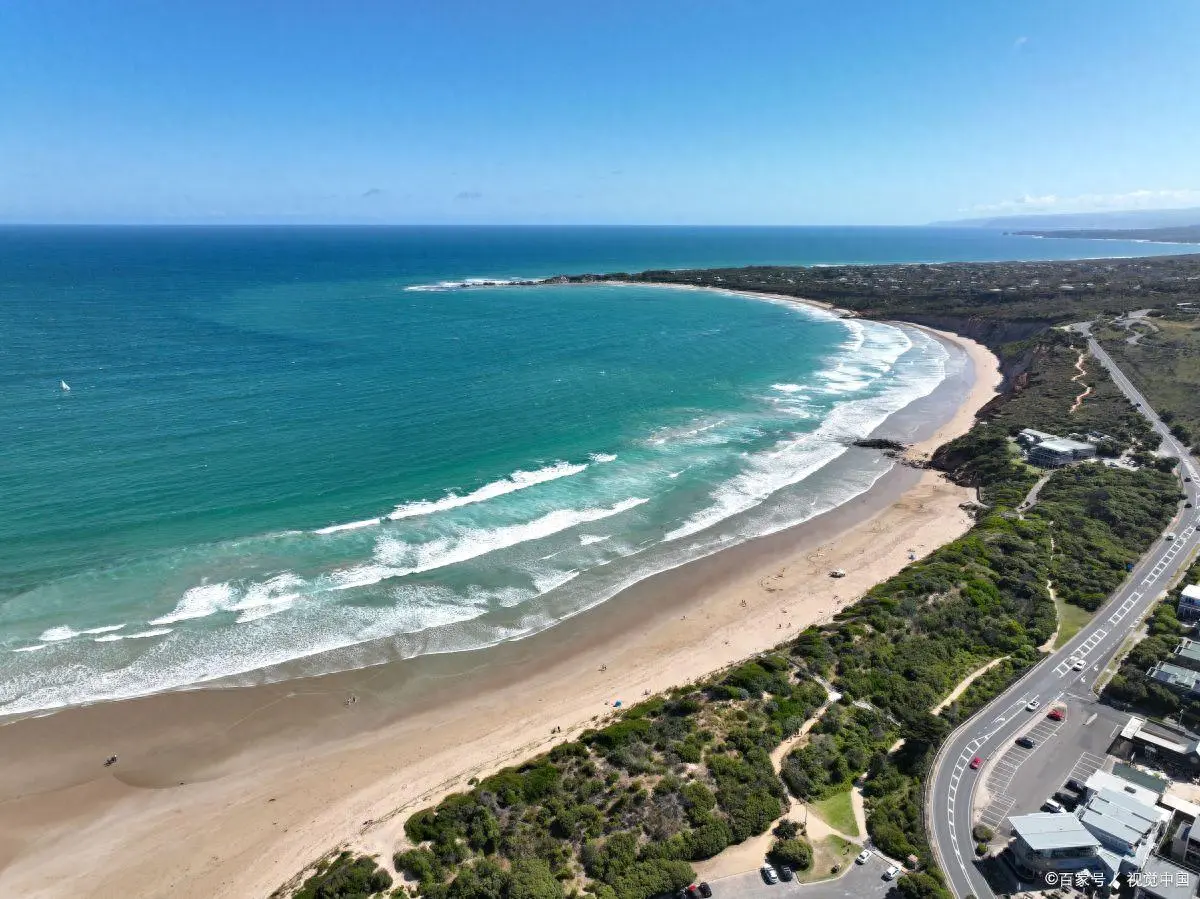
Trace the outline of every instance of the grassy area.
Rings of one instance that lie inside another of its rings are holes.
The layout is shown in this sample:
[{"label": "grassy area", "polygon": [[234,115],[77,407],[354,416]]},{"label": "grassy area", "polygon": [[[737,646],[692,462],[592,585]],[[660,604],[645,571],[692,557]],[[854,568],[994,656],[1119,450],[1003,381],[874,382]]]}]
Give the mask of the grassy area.
[{"label": "grassy area", "polygon": [[1054,645],[1055,651],[1063,646],[1085,626],[1093,618],[1093,613],[1077,606],[1056,598],[1055,605],[1059,623],[1059,629]]},{"label": "grassy area", "polygon": [[1200,442],[1200,316],[1194,313],[1173,312],[1151,319],[1156,331],[1143,327],[1143,335],[1136,344],[1126,343],[1129,332],[1115,329],[1105,329],[1104,345],[1116,362],[1162,416],[1176,428],[1182,428],[1181,438],[1190,443]]},{"label": "grassy area", "polygon": [[797,872],[797,882],[806,883],[828,879],[836,875],[833,871],[834,866],[839,866],[839,873],[844,872],[861,850],[861,845],[843,839],[835,835],[831,835],[812,844],[813,856],[813,864],[808,870]]},{"label": "grassy area", "polygon": [[852,836],[860,836],[853,810],[851,799],[851,791],[847,790],[835,794],[827,798],[815,801],[810,804],[815,814],[832,828],[842,833]]}]

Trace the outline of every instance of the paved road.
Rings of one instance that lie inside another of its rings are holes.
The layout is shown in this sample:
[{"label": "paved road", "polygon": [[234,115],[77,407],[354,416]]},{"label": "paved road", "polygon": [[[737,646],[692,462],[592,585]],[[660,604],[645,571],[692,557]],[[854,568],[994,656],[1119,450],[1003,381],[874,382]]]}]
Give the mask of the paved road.
[{"label": "paved road", "polygon": [[894,886],[894,882],[884,881],[883,874],[889,863],[876,855],[862,866],[851,863],[850,869],[839,879],[809,884],[788,883],[766,884],[757,872],[735,875],[711,881],[714,899],[828,899],[869,899],[874,896],[883,899]]},{"label": "paved road", "polygon": [[[1160,541],[1146,553],[1125,582],[1096,614],[1090,623],[1057,652],[1047,657],[1012,687],[957,729],[941,748],[934,764],[926,812],[934,850],[956,896],[972,895],[984,899],[995,896],[973,861],[972,809],[979,773],[969,770],[969,763],[976,754],[986,759],[1006,753],[1016,737],[1040,723],[1051,703],[1090,693],[1106,664],[1116,655],[1126,638],[1200,545],[1196,524],[1200,501],[1195,480],[1199,466],[1186,448],[1178,443],[1145,400],[1090,335],[1086,324],[1075,328],[1088,336],[1089,352],[1103,364],[1114,381],[1163,437],[1162,450],[1181,459],[1181,473],[1194,479],[1182,485],[1189,499],[1198,509],[1182,509],[1167,530],[1177,534],[1175,541]],[[1084,672],[1072,671],[1068,658],[1081,655],[1088,664]],[[1041,699],[1041,709],[1033,714],[1024,709],[1031,698]],[[992,801],[1017,803],[1011,788]],[[1009,782],[1023,784],[1022,766],[1017,766]]]}]

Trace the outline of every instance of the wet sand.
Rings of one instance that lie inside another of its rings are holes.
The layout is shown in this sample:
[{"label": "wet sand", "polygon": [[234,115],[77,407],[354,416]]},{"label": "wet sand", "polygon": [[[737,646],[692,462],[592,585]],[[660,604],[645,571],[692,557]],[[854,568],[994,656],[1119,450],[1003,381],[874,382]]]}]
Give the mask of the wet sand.
[{"label": "wet sand", "polygon": [[[530,638],[483,650],[426,657],[342,673],[247,687],[183,691],[0,723],[0,862],[0,896],[265,896],[321,854],[343,843],[391,857],[404,816],[477,775],[530,756],[612,713],[612,702],[632,703],[648,692],[687,682],[788,639],[808,624],[822,621],[907,564],[910,549],[921,556],[966,531],[971,521],[958,505],[974,496],[932,472],[897,466],[864,495],[794,528],[758,539],[644,580],[604,603]],[[918,456],[966,431],[999,382],[994,356],[976,344],[943,334],[971,359],[964,372],[878,429],[917,438]],[[828,577],[838,566],[848,571],[843,580]],[[108,769],[102,761],[114,753],[120,760]]]}]

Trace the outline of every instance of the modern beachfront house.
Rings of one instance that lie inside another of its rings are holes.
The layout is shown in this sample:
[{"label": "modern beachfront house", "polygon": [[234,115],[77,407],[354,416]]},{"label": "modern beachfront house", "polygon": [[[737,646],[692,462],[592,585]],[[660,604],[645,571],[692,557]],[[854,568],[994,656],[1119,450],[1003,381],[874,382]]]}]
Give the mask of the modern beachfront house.
[{"label": "modern beachfront house", "polygon": [[1029,461],[1038,466],[1050,468],[1062,467],[1071,463],[1095,458],[1097,451],[1094,443],[1062,437],[1033,429],[1024,429],[1018,434],[1017,441],[1025,449]]},{"label": "modern beachfront house", "polygon": [[1168,662],[1158,662],[1146,673],[1150,678],[1169,687],[1179,693],[1194,696],[1200,696],[1200,672]]}]

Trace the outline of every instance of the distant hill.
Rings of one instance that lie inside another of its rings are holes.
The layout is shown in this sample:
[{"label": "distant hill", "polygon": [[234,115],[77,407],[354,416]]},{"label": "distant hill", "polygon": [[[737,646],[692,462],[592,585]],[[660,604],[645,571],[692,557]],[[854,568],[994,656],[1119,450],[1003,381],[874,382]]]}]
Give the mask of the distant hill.
[{"label": "distant hill", "polygon": [[1200,207],[1182,209],[1148,210],[1135,210],[1066,214],[1018,215],[933,222],[934,226],[980,228],[1015,231],[1020,230],[1050,231],[1103,229],[1108,230],[1173,228],[1181,226],[1200,226]]},{"label": "distant hill", "polygon": [[1085,229],[1063,230],[1022,230],[1011,232],[1018,235],[1035,236],[1051,238],[1115,239],[1124,240],[1139,240],[1172,243],[1200,243],[1200,224],[1172,227],[1137,229]]}]

